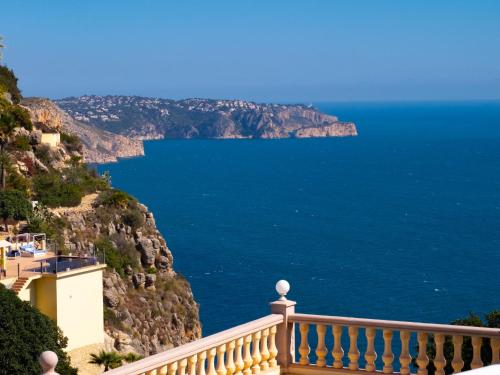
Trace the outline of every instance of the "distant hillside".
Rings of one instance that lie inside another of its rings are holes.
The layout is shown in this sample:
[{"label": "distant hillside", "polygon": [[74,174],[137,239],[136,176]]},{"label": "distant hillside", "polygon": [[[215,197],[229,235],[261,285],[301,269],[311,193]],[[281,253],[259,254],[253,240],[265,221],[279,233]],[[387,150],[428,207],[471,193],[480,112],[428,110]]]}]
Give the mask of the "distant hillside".
[{"label": "distant hillside", "polygon": [[288,138],[355,136],[357,132],[355,125],[349,122],[340,122],[337,117],[321,113],[315,108],[299,105],[260,104],[239,100],[222,100],[196,99],[176,100],[130,96],[81,96],[58,100],[57,104],[76,120],[115,133],[138,139],[185,138]]},{"label": "distant hillside", "polygon": [[94,163],[117,162],[117,158],[124,157],[140,156],[144,155],[143,145],[141,141],[136,140],[103,130],[84,122],[75,120],[65,112],[58,107],[54,102],[43,98],[28,98],[22,100],[22,105],[30,111],[32,117],[32,121],[36,123],[45,123],[49,118],[52,123],[51,126],[55,128],[78,137],[82,144],[84,161]]}]

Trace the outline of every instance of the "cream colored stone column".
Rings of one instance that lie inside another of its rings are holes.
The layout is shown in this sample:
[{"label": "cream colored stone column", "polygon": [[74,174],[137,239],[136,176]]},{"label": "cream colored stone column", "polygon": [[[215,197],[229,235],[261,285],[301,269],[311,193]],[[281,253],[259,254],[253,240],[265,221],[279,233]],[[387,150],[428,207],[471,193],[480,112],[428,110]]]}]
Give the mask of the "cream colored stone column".
[{"label": "cream colored stone column", "polygon": [[278,350],[278,353],[276,359],[278,364],[282,370],[286,370],[290,364],[295,361],[295,347],[294,324],[288,321],[288,316],[295,313],[295,308],[296,302],[288,300],[282,295],[280,300],[270,303],[271,311],[272,314],[279,314],[283,315],[284,319],[283,323],[282,323],[277,326],[277,331],[275,337],[276,346]]}]

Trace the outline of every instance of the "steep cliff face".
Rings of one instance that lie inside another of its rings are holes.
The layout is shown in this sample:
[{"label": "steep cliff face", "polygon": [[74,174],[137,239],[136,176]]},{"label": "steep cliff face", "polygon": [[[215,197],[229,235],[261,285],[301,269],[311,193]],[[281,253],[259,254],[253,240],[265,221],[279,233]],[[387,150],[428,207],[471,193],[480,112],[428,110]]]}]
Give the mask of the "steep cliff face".
[{"label": "steep cliff face", "polygon": [[48,128],[58,132],[65,132],[77,136],[83,144],[83,156],[85,162],[93,163],[116,162],[118,158],[138,156],[144,155],[144,149],[141,141],[132,139],[124,136],[108,132],[75,120],[50,100],[41,98],[30,98],[23,100],[22,105],[29,109],[33,123],[43,124]]},{"label": "steep cliff face", "polygon": [[[22,175],[23,186],[38,186],[33,193],[39,193],[40,184],[57,184],[61,178],[66,188],[76,180],[85,183],[92,179],[99,182],[96,188],[69,207],[55,207],[37,212],[36,216],[44,221],[45,228],[55,229],[56,235],[51,240],[56,250],[82,255],[92,254],[104,257],[108,268],[104,274],[103,297],[105,308],[105,329],[115,350],[150,355],[195,339],[201,336],[198,308],[188,282],[174,270],[172,254],[165,240],[157,228],[153,214],[143,205],[126,193],[110,188],[103,178],[92,174],[78,161],[82,147],[77,141],[63,142],[56,147],[48,147],[40,144],[41,128],[48,132],[68,131],[68,121],[63,112],[47,100],[29,100],[23,103],[37,127],[31,131],[16,127],[10,137],[13,142],[20,139],[27,140],[22,149],[13,148],[8,155],[14,169],[8,173]],[[72,189],[63,189],[63,194],[70,194]]]},{"label": "steep cliff face", "polygon": [[352,123],[339,121],[337,117],[322,113],[315,108],[299,105],[261,104],[239,100],[221,100],[199,99],[175,100],[129,96],[84,96],[59,100],[58,104],[74,118],[101,129],[139,139],[178,138],[269,138],[357,136],[356,126]]},{"label": "steep cliff face", "polygon": [[[70,208],[57,208],[52,212],[67,223],[64,235],[65,247],[74,254],[85,254],[96,253],[105,257],[110,269],[105,272],[104,279],[105,328],[115,350],[126,352],[132,351],[145,355],[150,355],[201,337],[201,328],[198,316],[198,307],[194,299],[189,283],[174,271],[172,254],[164,238],[157,229],[153,215],[144,205],[131,201],[125,206],[110,204],[101,196],[95,194],[88,197],[82,205]],[[116,260],[118,255],[123,260]]]}]

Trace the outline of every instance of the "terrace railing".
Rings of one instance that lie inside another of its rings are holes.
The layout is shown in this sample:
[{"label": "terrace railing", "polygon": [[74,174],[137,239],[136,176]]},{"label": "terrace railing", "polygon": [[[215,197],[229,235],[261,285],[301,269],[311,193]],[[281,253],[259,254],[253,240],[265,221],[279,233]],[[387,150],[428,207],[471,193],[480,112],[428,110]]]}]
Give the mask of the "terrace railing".
[{"label": "terrace railing", "polygon": [[55,274],[72,270],[96,265],[101,263],[97,257],[61,256],[53,256],[55,257],[46,258],[38,260],[34,260],[24,268],[24,272],[39,273],[48,273]]},{"label": "terrace railing", "polygon": [[257,374],[261,372],[274,372],[279,375],[279,369],[276,358],[278,353],[275,339],[278,325],[282,324],[283,316],[279,314],[274,314],[265,317],[201,339],[155,355],[119,368],[106,372],[106,374],[113,375],[165,374],[174,375],[242,375]]},{"label": "terrace railing", "polygon": [[[434,324],[329,316],[302,314],[290,314],[288,321],[299,326],[300,335],[298,351],[300,359],[289,366],[290,373],[321,373],[325,370],[335,373],[337,369],[344,373],[352,373],[381,371],[385,374],[392,374],[396,372],[405,375],[415,372],[419,375],[426,375],[430,360],[432,360],[436,375],[444,375],[447,364],[449,373],[458,373],[464,369],[464,361],[462,357],[462,349],[464,338],[470,338],[472,345],[472,360],[470,364],[472,369],[479,368],[485,365],[500,363],[499,357],[500,349],[500,329],[465,326]],[[484,364],[481,356],[483,344],[488,342],[491,349],[491,362]],[[446,360],[444,350],[446,340],[453,350],[453,357],[450,364]],[[383,353],[376,353],[375,340],[378,332],[383,341]],[[315,336],[314,360],[311,361],[309,339],[310,332]],[[329,348],[324,344],[328,329],[333,335],[333,346]],[[419,350],[412,356],[412,348],[410,342],[414,334]],[[427,355],[428,343],[434,344],[435,354],[432,358]],[[346,330],[348,337],[348,347],[342,345],[342,335]],[[357,344],[363,340],[363,354]],[[381,355],[382,362],[377,366],[377,358]],[[399,340],[396,346],[393,341],[396,335]],[[332,361],[328,361],[328,353],[332,354]],[[411,365],[414,358],[416,366]],[[359,363],[362,359],[364,367]],[[315,332],[310,328],[315,327]]]},{"label": "terrace railing", "polygon": [[[375,373],[392,374],[410,374],[427,375],[429,362],[433,363],[432,371],[437,375],[462,372],[466,363],[474,370],[474,375],[500,374],[500,329],[465,326],[315,315],[295,313],[295,303],[284,298],[290,286],[286,282],[276,286],[281,299],[271,303],[271,315],[146,358],[104,373],[110,375],[237,375],[265,374],[328,375],[354,375]],[[465,344],[470,345],[472,352],[463,357]]]}]

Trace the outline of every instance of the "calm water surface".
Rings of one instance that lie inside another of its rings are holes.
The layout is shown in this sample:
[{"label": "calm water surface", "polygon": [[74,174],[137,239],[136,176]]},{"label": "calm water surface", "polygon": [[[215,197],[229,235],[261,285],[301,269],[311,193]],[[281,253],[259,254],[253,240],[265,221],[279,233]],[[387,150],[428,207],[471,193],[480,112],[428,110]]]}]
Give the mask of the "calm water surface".
[{"label": "calm water surface", "polygon": [[500,307],[500,102],[459,103],[316,104],[323,111],[338,115],[342,119],[356,122],[360,135],[354,138],[335,139],[271,140],[178,140],[146,142],[146,157],[124,160],[116,164],[98,166],[100,171],[110,170],[114,186],[128,191],[142,201],[154,212],[158,225],[174,254],[175,268],[189,279],[200,307],[205,334],[209,334],[269,313],[267,303],[275,298],[274,283],[283,277],[293,285],[289,297],[298,301],[297,311],[311,313],[432,322],[446,322],[465,315],[470,311],[483,312]]}]

